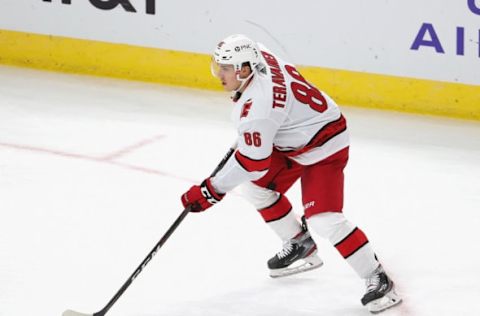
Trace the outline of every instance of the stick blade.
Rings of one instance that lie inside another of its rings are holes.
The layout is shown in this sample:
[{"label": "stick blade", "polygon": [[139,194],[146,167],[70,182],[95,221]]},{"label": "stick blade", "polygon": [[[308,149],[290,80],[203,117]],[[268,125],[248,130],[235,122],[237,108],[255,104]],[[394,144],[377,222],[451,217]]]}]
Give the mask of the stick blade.
[{"label": "stick blade", "polygon": [[93,314],[89,314],[81,313],[71,310],[67,310],[63,312],[62,316],[93,316]]}]

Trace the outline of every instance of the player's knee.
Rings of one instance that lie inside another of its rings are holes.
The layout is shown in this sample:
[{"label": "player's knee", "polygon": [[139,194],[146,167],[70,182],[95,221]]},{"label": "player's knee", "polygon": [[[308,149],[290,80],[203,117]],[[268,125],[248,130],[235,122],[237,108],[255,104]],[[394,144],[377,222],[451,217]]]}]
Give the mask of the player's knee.
[{"label": "player's knee", "polygon": [[352,224],[346,219],[343,213],[333,212],[325,212],[327,213],[322,213],[311,216],[307,221],[309,228],[317,234],[324,238],[328,239],[334,244],[338,242],[351,232],[354,228]]},{"label": "player's knee", "polygon": [[263,209],[272,205],[278,200],[279,194],[278,192],[258,186],[251,182],[246,182],[248,183],[243,184],[241,188],[244,196],[246,200],[253,204],[256,209]]}]

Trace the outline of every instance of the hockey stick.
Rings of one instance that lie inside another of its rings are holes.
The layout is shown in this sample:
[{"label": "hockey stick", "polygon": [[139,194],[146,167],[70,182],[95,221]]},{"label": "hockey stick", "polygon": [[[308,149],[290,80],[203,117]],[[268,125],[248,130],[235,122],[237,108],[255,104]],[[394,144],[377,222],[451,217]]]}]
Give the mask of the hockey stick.
[{"label": "hockey stick", "polygon": [[[187,206],[182,212],[179,216],[159,241],[142,262],[108,303],[103,309],[95,313],[91,314],[80,313],[72,310],[66,310],[61,316],[104,316],[121,296],[138,276],[172,234],[188,214],[191,208]],[[232,146],[212,173],[211,176],[213,176],[223,167],[234,152],[236,147],[236,144]]]}]

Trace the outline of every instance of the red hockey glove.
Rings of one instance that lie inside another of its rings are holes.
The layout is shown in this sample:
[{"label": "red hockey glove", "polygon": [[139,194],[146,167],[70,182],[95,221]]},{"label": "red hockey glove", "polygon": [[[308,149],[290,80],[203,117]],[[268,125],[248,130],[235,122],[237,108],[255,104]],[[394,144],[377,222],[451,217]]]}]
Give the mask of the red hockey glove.
[{"label": "red hockey glove", "polygon": [[196,185],[192,186],[188,191],[181,196],[181,200],[184,207],[186,208],[190,206],[192,212],[199,212],[203,211],[207,209],[216,203],[222,200],[225,194],[216,193],[211,183],[210,178],[208,178],[202,182],[200,186]]}]

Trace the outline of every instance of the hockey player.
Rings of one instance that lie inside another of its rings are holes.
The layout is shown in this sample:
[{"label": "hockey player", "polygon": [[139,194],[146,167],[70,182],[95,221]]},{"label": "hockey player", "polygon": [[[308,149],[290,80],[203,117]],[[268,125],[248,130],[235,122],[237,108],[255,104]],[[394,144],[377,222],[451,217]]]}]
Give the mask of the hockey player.
[{"label": "hockey player", "polygon": [[[232,118],[238,131],[237,148],[234,155],[214,177],[207,178],[199,185],[192,186],[181,198],[183,205],[195,212],[203,211],[222,200],[225,194],[237,186],[243,184],[246,197],[258,210],[265,221],[284,241],[284,248],[267,262],[273,277],[282,276],[318,267],[323,263],[316,255],[316,246],[306,227],[307,222],[309,228],[320,236],[329,240],[353,269],[366,283],[366,292],[360,301],[372,312],[379,312],[400,303],[401,299],[395,292],[393,283],[379,263],[365,234],[343,215],[344,169],[347,163],[349,150],[349,139],[346,121],[335,102],[327,95],[306,81],[294,65],[285,62],[263,46],[242,35],[231,35],[219,43],[214,52],[212,62],[212,72],[221,82],[225,90],[232,92],[233,107]],[[304,225],[299,223],[293,213],[291,204],[284,194],[297,179],[301,179],[302,200],[304,207]],[[299,268],[291,268],[299,258],[305,263]]]}]

